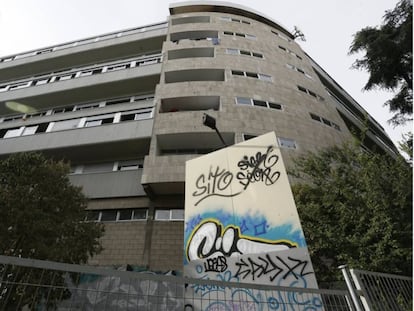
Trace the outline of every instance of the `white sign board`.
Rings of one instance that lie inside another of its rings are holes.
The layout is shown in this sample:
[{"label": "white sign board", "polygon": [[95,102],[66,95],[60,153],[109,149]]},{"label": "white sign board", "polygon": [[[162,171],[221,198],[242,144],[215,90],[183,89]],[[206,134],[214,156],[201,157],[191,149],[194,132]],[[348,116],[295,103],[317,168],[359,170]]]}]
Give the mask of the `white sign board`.
[{"label": "white sign board", "polygon": [[184,251],[184,273],[186,277],[287,286],[318,288],[289,182],[275,134],[273,132],[186,162],[186,177]]}]

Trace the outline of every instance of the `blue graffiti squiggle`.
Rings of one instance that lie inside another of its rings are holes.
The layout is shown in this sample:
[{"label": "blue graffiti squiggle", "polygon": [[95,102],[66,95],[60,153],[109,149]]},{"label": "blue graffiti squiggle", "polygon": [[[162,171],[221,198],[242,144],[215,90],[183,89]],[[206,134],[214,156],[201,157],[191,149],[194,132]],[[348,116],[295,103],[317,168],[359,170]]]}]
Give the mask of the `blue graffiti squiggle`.
[{"label": "blue graffiti squiggle", "polygon": [[[310,310],[314,311],[323,310],[323,304],[320,295],[316,294],[306,294],[302,292],[292,292],[271,291],[273,292],[252,289],[206,286],[193,286],[192,288],[197,290],[194,294],[198,294],[202,297],[212,297],[214,301],[201,309],[202,310],[216,311],[220,310],[275,310],[279,311],[300,310],[306,311]],[[298,279],[285,286],[290,287],[301,287],[306,288],[307,282],[304,277],[299,277]],[[228,273],[219,280],[228,281],[233,281],[232,273]],[[228,297],[220,301],[215,300],[214,297],[218,297],[218,292],[222,293],[223,297]],[[206,275],[203,279],[209,279]]]}]

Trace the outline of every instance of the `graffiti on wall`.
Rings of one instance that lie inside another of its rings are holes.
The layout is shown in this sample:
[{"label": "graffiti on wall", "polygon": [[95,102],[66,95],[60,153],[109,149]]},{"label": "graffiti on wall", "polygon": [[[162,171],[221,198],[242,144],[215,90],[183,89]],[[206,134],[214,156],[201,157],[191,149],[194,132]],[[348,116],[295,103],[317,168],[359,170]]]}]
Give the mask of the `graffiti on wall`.
[{"label": "graffiti on wall", "polygon": [[209,154],[186,162],[186,193],[184,247],[184,276],[207,279],[287,286],[317,287],[306,244],[280,151],[274,133],[269,133],[256,138]]},{"label": "graffiti on wall", "polygon": [[[192,261],[187,265],[187,269],[192,271],[194,277],[202,279],[215,279],[225,282],[240,282],[303,288],[312,287],[314,273],[310,261],[306,259],[306,250],[302,248],[295,248],[285,251],[278,251],[261,254],[252,254],[233,257],[227,257],[221,256]],[[308,294],[304,295],[299,292],[272,291],[249,288],[228,287],[219,283],[216,285],[190,284],[186,290],[191,296],[196,297],[195,302],[189,304],[192,308],[187,310],[287,310],[287,306],[295,306],[295,310],[323,310],[321,298],[318,294]],[[212,300],[211,297],[220,297],[219,301],[205,302]],[[201,307],[198,301],[204,301]]]},{"label": "graffiti on wall", "polygon": [[[212,196],[225,197],[233,197],[239,195],[248,188],[250,184],[259,182],[263,183],[267,186],[274,185],[280,176],[280,172],[275,169],[275,166],[279,160],[279,156],[273,153],[274,147],[269,146],[265,152],[257,152],[255,155],[251,156],[244,155],[237,164],[238,171],[234,173],[226,169],[219,166],[214,167],[210,166],[208,173],[202,173],[197,177],[194,185],[196,190],[192,192],[192,196],[198,199],[194,205],[196,206],[204,200]],[[233,181],[238,182],[242,187],[241,189],[235,192],[231,190]]]},{"label": "graffiti on wall", "polygon": [[250,236],[244,236],[240,234],[240,228],[232,225],[229,226],[223,231],[221,224],[212,219],[207,219],[194,229],[188,243],[187,252],[186,252],[188,261],[204,258],[220,256],[224,256],[228,257],[238,255],[253,253],[265,253],[270,251],[285,250],[297,246],[289,241],[276,241],[254,238]]}]

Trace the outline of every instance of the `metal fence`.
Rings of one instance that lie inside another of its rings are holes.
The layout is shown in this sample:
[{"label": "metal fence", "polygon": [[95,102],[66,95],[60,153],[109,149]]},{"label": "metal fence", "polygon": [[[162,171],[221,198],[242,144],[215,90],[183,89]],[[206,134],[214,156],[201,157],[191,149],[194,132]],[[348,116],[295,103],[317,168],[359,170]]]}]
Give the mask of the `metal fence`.
[{"label": "metal fence", "polygon": [[348,291],[326,290],[268,286],[184,278],[171,275],[122,271],[100,268],[10,257],[0,255],[0,310],[106,310],[184,310],[188,311],[199,310],[219,311],[236,310],[279,310],[283,311],[304,310],[328,310],[337,311],[354,310]]},{"label": "metal fence", "polygon": [[378,273],[353,269],[351,269],[350,272],[356,288],[359,293],[362,304],[365,310],[389,310],[408,311],[413,309],[412,296],[412,279],[413,278],[382,273]]}]

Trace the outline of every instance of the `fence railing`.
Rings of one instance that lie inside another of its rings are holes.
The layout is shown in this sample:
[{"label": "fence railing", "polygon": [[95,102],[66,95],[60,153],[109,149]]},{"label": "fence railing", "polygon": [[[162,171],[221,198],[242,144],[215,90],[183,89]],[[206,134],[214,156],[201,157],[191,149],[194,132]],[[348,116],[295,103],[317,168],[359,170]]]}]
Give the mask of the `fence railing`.
[{"label": "fence railing", "polygon": [[314,289],[271,286],[184,278],[172,275],[114,270],[87,266],[74,265],[4,256],[0,256],[0,310],[149,310],[153,311],[160,310],[208,310],[212,311],[227,310],[314,310],[337,311],[354,310],[348,291]]},{"label": "fence railing", "polygon": [[357,290],[361,295],[361,300],[362,304],[366,310],[395,310],[408,311],[413,309],[412,296],[413,291],[412,286],[412,278],[402,276],[380,273],[351,269],[350,272]]}]

